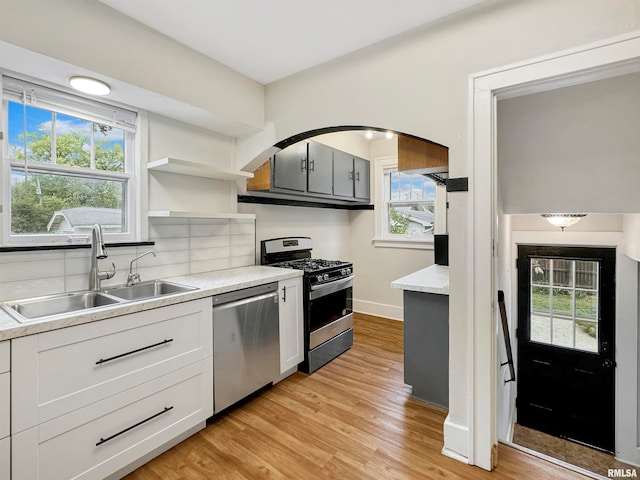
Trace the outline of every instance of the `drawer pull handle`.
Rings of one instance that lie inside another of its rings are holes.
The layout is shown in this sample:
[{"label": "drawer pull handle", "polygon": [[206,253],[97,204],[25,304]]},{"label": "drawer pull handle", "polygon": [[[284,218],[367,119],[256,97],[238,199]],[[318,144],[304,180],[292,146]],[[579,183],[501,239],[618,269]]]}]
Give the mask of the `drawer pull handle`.
[{"label": "drawer pull handle", "polygon": [[157,417],[166,413],[175,407],[171,406],[170,407],[166,407],[161,411],[125,429],[106,438],[100,438],[100,441],[96,443],[96,446],[99,446],[137,427]]},{"label": "drawer pull handle", "polygon": [[96,361],[95,364],[98,365],[114,360],[146,350],[163,345],[168,343],[173,342],[173,338],[169,339],[166,339],[160,342],[150,345],[134,350],[121,354],[103,359]]}]

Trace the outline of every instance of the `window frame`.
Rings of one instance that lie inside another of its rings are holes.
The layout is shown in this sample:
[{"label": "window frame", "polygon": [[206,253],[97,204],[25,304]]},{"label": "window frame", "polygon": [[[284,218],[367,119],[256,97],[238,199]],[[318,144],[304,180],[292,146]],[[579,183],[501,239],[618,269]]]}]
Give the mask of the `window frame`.
[{"label": "window frame", "polygon": [[[61,233],[13,234],[11,230],[11,172],[13,168],[18,167],[45,173],[81,177],[98,180],[124,181],[123,202],[126,232],[116,233],[104,232],[105,240],[110,243],[141,241],[139,198],[141,190],[140,160],[141,112],[134,108],[82,96],[58,86],[53,86],[44,82],[5,71],[0,71],[0,96],[2,111],[0,118],[0,131],[5,132],[8,125],[8,102],[14,100],[4,95],[3,80],[5,75],[20,81],[60,92],[62,96],[76,97],[78,104],[87,103],[94,103],[132,112],[136,115],[135,125],[130,129],[124,128],[124,172],[116,172],[96,169],[64,166],[53,163],[23,162],[9,157],[9,141],[6,135],[2,139],[2,147],[0,151],[2,158],[0,169],[3,207],[1,210],[2,231],[1,246],[25,246],[86,244],[91,242],[91,233],[81,233],[77,234]],[[37,106],[41,108],[97,123],[103,123],[90,112],[84,117],[76,104],[72,109],[65,109],[64,106],[53,105]]]},{"label": "window frame", "polygon": [[[393,248],[422,249],[432,250],[434,246],[434,234],[446,230],[446,189],[436,184],[436,194],[434,202],[434,226],[433,233],[425,235],[389,234],[389,224],[390,184],[386,180],[388,174],[398,171],[398,161],[397,156],[378,157],[374,160],[375,178],[375,234],[373,241],[374,247]],[[409,203],[418,203],[418,201]]]}]

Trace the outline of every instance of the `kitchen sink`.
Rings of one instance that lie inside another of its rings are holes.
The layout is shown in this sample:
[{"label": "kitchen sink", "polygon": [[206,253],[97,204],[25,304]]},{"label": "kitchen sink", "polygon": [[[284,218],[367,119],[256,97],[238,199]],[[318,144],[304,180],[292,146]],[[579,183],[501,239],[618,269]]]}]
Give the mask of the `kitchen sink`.
[{"label": "kitchen sink", "polygon": [[82,291],[16,300],[2,303],[2,307],[16,320],[21,323],[26,323],[54,316],[61,315],[113,305],[122,304],[133,301],[147,299],[196,290],[198,288],[157,280],[132,285],[116,287],[100,291]]},{"label": "kitchen sink", "polygon": [[32,321],[51,316],[68,313],[121,303],[123,301],[118,298],[115,298],[100,292],[88,291],[90,292],[77,292],[31,298],[16,301],[6,302],[3,305],[12,316],[21,323]]},{"label": "kitchen sink", "polygon": [[131,301],[157,297],[190,291],[198,289],[196,288],[164,281],[157,280],[155,281],[144,282],[128,286],[124,286],[106,290],[104,291],[109,295],[114,296],[126,301]]}]

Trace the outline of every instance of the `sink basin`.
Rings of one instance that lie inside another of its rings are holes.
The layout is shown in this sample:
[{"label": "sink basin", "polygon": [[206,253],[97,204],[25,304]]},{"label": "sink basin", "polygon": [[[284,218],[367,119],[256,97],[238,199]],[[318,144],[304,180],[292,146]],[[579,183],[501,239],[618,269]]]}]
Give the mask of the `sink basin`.
[{"label": "sink basin", "polygon": [[9,302],[4,303],[3,305],[15,319],[22,323],[36,320],[46,317],[99,307],[121,303],[121,300],[109,296],[99,292],[88,291],[90,292],[78,292],[32,298]]},{"label": "sink basin", "polygon": [[140,283],[130,286],[126,286],[105,290],[107,294],[127,301],[131,301],[156,297],[197,290],[197,288],[169,282],[156,280],[147,282]]}]

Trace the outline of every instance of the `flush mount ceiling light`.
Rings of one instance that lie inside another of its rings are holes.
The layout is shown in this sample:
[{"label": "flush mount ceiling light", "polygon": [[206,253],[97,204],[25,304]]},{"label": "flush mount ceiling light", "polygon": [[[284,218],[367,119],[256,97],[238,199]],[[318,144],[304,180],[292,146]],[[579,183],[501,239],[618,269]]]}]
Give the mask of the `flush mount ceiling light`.
[{"label": "flush mount ceiling light", "polygon": [[560,227],[563,232],[564,228],[575,224],[581,220],[587,214],[542,214],[542,217],[546,219],[549,223],[555,226]]},{"label": "flush mount ceiling light", "polygon": [[387,131],[385,134],[385,138],[389,140],[393,138],[394,134],[392,131]]},{"label": "flush mount ceiling light", "polygon": [[369,130],[368,129],[365,133],[365,138],[369,140],[373,138],[373,131]]},{"label": "flush mount ceiling light", "polygon": [[110,86],[104,82],[93,78],[81,76],[74,76],[69,79],[69,83],[71,87],[83,93],[102,96],[107,95],[111,92]]}]

